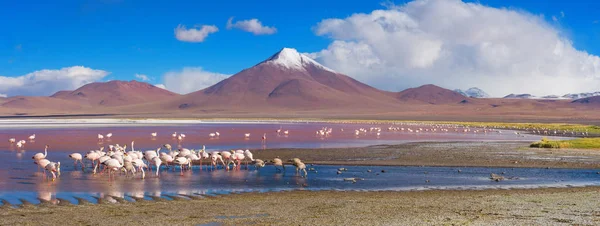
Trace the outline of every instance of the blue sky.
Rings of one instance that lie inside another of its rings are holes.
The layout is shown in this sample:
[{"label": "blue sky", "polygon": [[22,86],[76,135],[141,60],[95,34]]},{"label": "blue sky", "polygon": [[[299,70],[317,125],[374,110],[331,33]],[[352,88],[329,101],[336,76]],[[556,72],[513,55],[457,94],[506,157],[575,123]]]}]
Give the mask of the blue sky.
[{"label": "blue sky", "polygon": [[[330,18],[346,18],[356,13],[368,14],[377,9],[386,9],[380,1],[349,1],[345,0],[319,1],[314,0],[296,1],[147,1],[113,0],[83,0],[43,1],[24,0],[20,1],[6,1],[0,4],[0,76],[15,77],[45,69],[55,70],[76,65],[111,72],[101,80],[119,79],[132,80],[135,74],[144,74],[154,79],[153,84],[161,83],[165,73],[181,70],[186,67],[200,67],[205,71],[230,75],[258,63],[283,47],[293,47],[302,52],[313,53],[326,49],[336,39],[325,35],[316,35],[314,29],[322,20]],[[567,38],[575,49],[594,55],[600,55],[600,46],[597,41],[600,37],[600,15],[596,14],[600,6],[599,1],[547,1],[484,0],[475,2],[491,8],[504,8],[525,14],[542,15],[547,24]],[[179,24],[189,28],[195,25],[216,25],[220,31],[208,35],[203,42],[185,42],[175,39],[174,30]],[[238,29],[226,29],[226,23],[231,16],[236,21],[257,18],[263,25],[277,28],[277,32],[269,35],[257,35]],[[406,1],[394,1],[396,5],[402,6]]]}]

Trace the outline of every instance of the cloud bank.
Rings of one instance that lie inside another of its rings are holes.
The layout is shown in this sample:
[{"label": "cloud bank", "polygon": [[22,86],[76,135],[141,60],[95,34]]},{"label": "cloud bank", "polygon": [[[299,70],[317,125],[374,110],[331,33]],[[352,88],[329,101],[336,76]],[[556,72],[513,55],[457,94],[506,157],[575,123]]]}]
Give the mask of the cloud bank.
[{"label": "cloud bank", "polygon": [[10,77],[0,76],[0,93],[9,96],[21,95],[34,96],[47,96],[62,90],[73,90],[87,84],[101,80],[111,72],[93,69],[81,66],[73,66],[71,67],[67,67],[56,70],[46,69],[33,72],[25,75],[14,77]]},{"label": "cloud bank", "polygon": [[218,31],[217,27],[213,25],[207,25],[197,26],[193,28],[188,29],[183,25],[179,24],[174,30],[176,39],[180,41],[187,42],[193,42],[197,43],[199,42],[203,42],[209,34],[214,33]]},{"label": "cloud bank", "polygon": [[147,75],[143,74],[135,74],[135,77],[140,80],[143,81],[149,81],[151,80]]},{"label": "cloud bank", "polygon": [[242,20],[233,23],[233,17],[231,17],[227,22],[227,29],[229,29],[236,28],[244,31],[253,33],[255,35],[268,35],[275,34],[278,30],[274,27],[264,26],[258,19]]},{"label": "cloud bank", "polygon": [[224,79],[228,77],[229,75],[205,71],[200,67],[186,67],[179,71],[171,71],[164,74],[163,79],[163,84],[158,84],[154,86],[166,89],[173,92],[181,94],[185,94],[197,91],[213,85]]},{"label": "cloud bank", "polygon": [[476,86],[497,97],[512,93],[530,93],[536,95],[559,94],[600,90],[600,58],[574,48],[572,42],[561,34],[560,30],[547,22],[543,16],[533,15],[526,12],[502,8],[494,8],[476,3],[465,3],[459,0],[417,0],[401,5],[392,5],[384,10],[376,10],[370,13],[358,13],[342,19],[335,18],[323,20],[314,27],[315,35],[329,37],[332,41],[327,48],[311,54],[316,60],[333,69],[346,74],[376,87],[394,91],[429,83],[436,84],[448,88],[466,88]]}]

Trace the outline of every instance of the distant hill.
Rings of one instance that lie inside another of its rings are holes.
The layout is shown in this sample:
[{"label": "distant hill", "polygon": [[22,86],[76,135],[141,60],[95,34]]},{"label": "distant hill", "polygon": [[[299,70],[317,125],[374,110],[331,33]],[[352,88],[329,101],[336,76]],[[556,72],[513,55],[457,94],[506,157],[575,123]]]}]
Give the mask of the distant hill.
[{"label": "distant hill", "polygon": [[60,91],[52,95],[51,97],[75,102],[86,105],[97,106],[114,106],[133,105],[151,102],[162,101],[171,99],[180,95],[167,90],[156,87],[147,83],[135,81],[111,81],[109,82],[96,82],[85,85],[73,91]]},{"label": "distant hill", "polygon": [[456,104],[471,98],[466,97],[457,92],[439,87],[431,84],[427,84],[416,88],[410,88],[403,91],[397,93],[397,98],[402,101],[406,101],[410,102],[413,101],[417,101],[432,104]]}]

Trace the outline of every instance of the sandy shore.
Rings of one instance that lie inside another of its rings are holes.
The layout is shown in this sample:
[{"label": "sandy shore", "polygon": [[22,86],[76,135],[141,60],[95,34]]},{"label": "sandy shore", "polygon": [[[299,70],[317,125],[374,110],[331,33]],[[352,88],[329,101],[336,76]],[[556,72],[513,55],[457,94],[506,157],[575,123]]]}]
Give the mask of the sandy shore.
[{"label": "sandy shore", "polygon": [[379,145],[366,147],[350,148],[298,149],[277,149],[257,150],[254,155],[264,159],[271,159],[278,156],[285,160],[295,157],[300,158],[307,163],[320,164],[347,165],[375,165],[398,166],[452,166],[463,167],[467,166],[498,167],[581,168],[600,168],[600,151],[596,150],[556,149],[550,149],[528,148],[530,142],[485,142],[421,142],[392,145]]},{"label": "sandy shore", "polygon": [[536,225],[574,224],[591,225],[600,224],[600,212],[597,208],[597,202],[600,198],[600,188],[586,188],[552,189],[460,191],[377,192],[340,192],[326,191],[316,192],[302,191],[271,193],[252,193],[186,200],[162,201],[146,201],[126,203],[91,205],[42,207],[29,206],[18,209],[3,209],[0,213],[0,225],[62,225],[203,225],[239,225],[244,224],[267,225],[465,225],[469,224]]}]

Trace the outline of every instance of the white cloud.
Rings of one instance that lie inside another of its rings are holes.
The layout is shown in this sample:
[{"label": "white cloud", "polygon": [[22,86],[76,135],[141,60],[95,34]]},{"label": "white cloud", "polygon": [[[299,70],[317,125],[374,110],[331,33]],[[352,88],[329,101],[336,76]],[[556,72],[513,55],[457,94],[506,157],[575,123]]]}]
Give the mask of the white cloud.
[{"label": "white cloud", "polygon": [[228,77],[229,75],[205,71],[200,67],[186,67],[179,71],[172,71],[165,73],[163,77],[163,81],[164,85],[168,90],[176,93],[185,94],[197,91],[213,85],[224,79]]},{"label": "white cloud", "polygon": [[563,17],[564,19],[565,15],[564,11],[561,11],[560,13],[562,19]]},{"label": "white cloud", "polygon": [[0,97],[4,98],[9,97],[5,94],[0,94]]},{"label": "white cloud", "polygon": [[562,35],[561,31],[544,20],[543,16],[532,15],[526,12],[500,8],[494,8],[475,3],[465,3],[459,0],[418,0],[397,6],[392,6],[385,10],[376,10],[367,14],[355,14],[343,19],[326,19],[314,26],[314,33],[331,38],[332,42],[327,48],[311,55],[326,66],[351,76],[376,87],[395,91],[424,84],[431,83],[450,88],[467,88],[476,86],[495,96],[502,96],[511,93],[530,93],[535,95],[558,94],[594,91],[600,90],[600,58],[574,48],[571,41]]},{"label": "white cloud", "polygon": [[[188,29],[183,25],[179,24],[175,30],[174,30],[176,38],[180,41],[189,42],[203,42],[208,35],[212,33],[214,33],[218,31],[217,27],[213,25],[202,25],[201,27],[197,26],[193,28]],[[199,27],[200,29],[197,28]]]},{"label": "white cloud", "polygon": [[135,74],[135,76],[136,78],[141,80],[142,81],[149,81],[151,80],[147,75],[143,74]]},{"label": "white cloud", "polygon": [[22,95],[50,95],[57,91],[66,90],[74,90],[86,84],[98,81],[110,73],[102,70],[97,70],[81,66],[73,66],[71,67],[66,67],[59,70],[52,70],[46,69],[33,72],[25,75],[14,77],[0,76],[0,92],[9,96]]},{"label": "white cloud", "polygon": [[227,29],[230,29],[235,28],[240,29],[244,31],[253,33],[255,35],[268,35],[273,34],[277,32],[277,30],[275,27],[263,26],[261,22],[257,19],[243,20],[233,23],[233,17],[232,17],[228,19],[227,24]]},{"label": "white cloud", "polygon": [[163,89],[167,89],[165,85],[163,84],[156,84],[153,86]]}]

